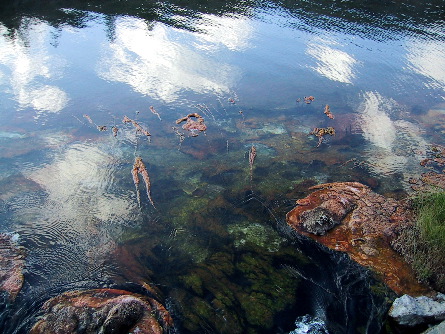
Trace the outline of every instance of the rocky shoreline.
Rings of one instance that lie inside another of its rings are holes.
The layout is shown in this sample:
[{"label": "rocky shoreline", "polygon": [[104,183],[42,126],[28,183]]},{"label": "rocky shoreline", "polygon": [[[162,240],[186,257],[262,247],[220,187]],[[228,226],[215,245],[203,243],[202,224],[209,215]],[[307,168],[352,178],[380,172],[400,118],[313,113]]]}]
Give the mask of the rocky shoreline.
[{"label": "rocky shoreline", "polygon": [[428,287],[418,282],[411,268],[391,246],[391,241],[398,237],[401,231],[412,224],[412,215],[405,203],[374,193],[368,186],[355,182],[341,182],[337,183],[320,184],[309,189],[315,191],[305,198],[297,200],[297,206],[287,214],[286,218],[289,225],[302,234],[308,236],[331,249],[348,253],[351,258],[362,265],[372,268],[389,287],[398,294],[406,293],[417,296],[430,292]]},{"label": "rocky shoreline", "polygon": [[[356,262],[369,268],[399,296],[392,305],[389,315],[398,325],[405,327],[427,326],[436,323],[445,319],[445,296],[425,284],[418,281],[411,267],[399,253],[393,248],[392,244],[404,229],[412,227],[414,216],[412,210],[407,202],[385,197],[374,192],[369,187],[357,182],[339,182],[318,185],[310,188],[313,192],[306,197],[296,201],[297,206],[289,212],[286,217],[287,223],[299,233],[307,236],[333,250],[345,252]],[[445,184],[445,174],[427,173],[414,183],[416,188],[424,190],[430,186],[440,186]]]}]

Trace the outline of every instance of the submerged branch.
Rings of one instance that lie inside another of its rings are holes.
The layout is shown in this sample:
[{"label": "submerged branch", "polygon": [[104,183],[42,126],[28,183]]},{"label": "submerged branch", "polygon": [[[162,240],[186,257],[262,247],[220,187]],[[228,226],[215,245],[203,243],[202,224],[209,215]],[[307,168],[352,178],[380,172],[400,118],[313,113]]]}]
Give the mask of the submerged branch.
[{"label": "submerged branch", "polygon": [[135,121],[126,116],[124,116],[123,121],[123,123],[132,123],[136,129],[137,132],[141,132],[142,133],[148,137],[152,136],[151,135],[148,131],[143,128]]},{"label": "submerged branch", "polygon": [[153,207],[156,208],[152,199],[151,194],[151,187],[150,178],[147,170],[146,167],[143,162],[141,157],[136,157],[135,160],[132,171],[133,181],[136,187],[139,206],[140,204],[140,196],[138,186],[140,182],[139,178],[139,174],[141,174],[145,184],[148,198]]}]

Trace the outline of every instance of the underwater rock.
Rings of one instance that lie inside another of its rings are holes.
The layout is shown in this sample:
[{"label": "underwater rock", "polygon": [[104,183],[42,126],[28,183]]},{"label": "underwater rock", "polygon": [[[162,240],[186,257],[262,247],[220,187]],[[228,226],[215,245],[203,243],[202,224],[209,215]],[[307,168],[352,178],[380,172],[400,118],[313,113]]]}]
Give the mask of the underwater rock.
[{"label": "underwater rock", "polygon": [[286,240],[280,236],[272,227],[257,223],[253,223],[248,221],[242,223],[229,225],[228,230],[231,235],[235,238],[234,242],[234,246],[237,248],[245,246],[247,244],[254,245],[261,248],[265,249],[269,252],[273,253],[278,251],[280,247]]},{"label": "underwater rock", "polygon": [[420,295],[430,290],[418,282],[411,267],[391,246],[391,242],[400,234],[402,230],[412,225],[412,213],[407,203],[374,193],[369,187],[357,182],[340,182],[323,184],[308,188],[315,191],[306,197],[297,201],[297,206],[286,215],[287,223],[300,233],[308,236],[331,249],[348,253],[351,258],[360,264],[372,268],[385,282],[388,286],[398,294],[405,293]]},{"label": "underwater rock", "polygon": [[399,325],[413,327],[422,324],[432,323],[445,320],[445,294],[438,293],[434,299],[426,296],[412,297],[408,295],[404,295],[394,301],[389,312],[389,316],[393,318]]},{"label": "underwater rock", "polygon": [[13,301],[22,288],[24,279],[23,275],[24,263],[24,255],[23,251],[16,243],[18,235],[16,234],[10,234],[0,233],[0,291],[4,291],[8,294],[10,299]]},{"label": "underwater rock", "polygon": [[110,289],[95,289],[91,290],[66,292],[47,301],[42,307],[44,315],[31,329],[30,334],[73,333],[103,333],[122,333],[161,334],[169,331],[173,325],[172,319],[164,306],[154,299],[122,290]]}]

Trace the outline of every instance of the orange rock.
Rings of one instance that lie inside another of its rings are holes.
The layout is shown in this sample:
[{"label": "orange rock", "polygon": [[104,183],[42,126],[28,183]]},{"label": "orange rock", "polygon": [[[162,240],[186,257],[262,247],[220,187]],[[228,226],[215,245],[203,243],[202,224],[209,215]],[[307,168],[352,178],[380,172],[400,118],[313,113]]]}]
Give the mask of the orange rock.
[{"label": "orange rock", "polygon": [[315,191],[305,198],[297,201],[306,204],[297,206],[286,215],[287,223],[300,233],[306,235],[332,249],[348,253],[351,258],[360,264],[371,268],[385,281],[388,286],[398,294],[406,293],[417,296],[430,290],[418,282],[411,268],[397,252],[390,246],[390,242],[405,228],[412,224],[411,210],[404,203],[372,192],[370,188],[358,182],[326,183],[309,188]]},{"label": "orange rock", "polygon": [[126,333],[130,332],[144,334],[160,334],[168,332],[173,326],[173,322],[167,310],[155,299],[117,289],[94,289],[92,290],[66,292],[47,301],[42,308],[44,315],[31,329],[30,334],[80,333],[79,324],[82,324],[81,332],[87,334],[100,333]]}]

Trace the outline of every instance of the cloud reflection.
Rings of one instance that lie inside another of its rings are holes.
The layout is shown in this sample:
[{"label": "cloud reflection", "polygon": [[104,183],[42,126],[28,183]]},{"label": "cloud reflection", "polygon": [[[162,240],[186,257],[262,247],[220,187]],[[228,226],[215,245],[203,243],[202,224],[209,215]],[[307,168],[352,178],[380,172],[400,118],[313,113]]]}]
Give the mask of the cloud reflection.
[{"label": "cloud reflection", "polygon": [[111,195],[108,191],[114,179],[113,175],[114,171],[113,164],[115,158],[94,146],[76,144],[71,147],[53,162],[29,174],[28,178],[39,184],[48,195],[49,202],[57,204],[58,215],[66,219],[72,219],[80,221],[82,217],[90,219],[92,215],[104,222],[115,217],[127,217],[131,205],[128,199]]},{"label": "cloud reflection", "polygon": [[378,92],[366,92],[363,96],[364,99],[361,106],[361,125],[363,132],[363,136],[372,144],[378,147],[388,150],[392,149],[396,136],[396,129],[388,113],[395,106],[395,102],[389,99],[385,99]]},{"label": "cloud reflection", "polygon": [[412,70],[433,80],[429,88],[440,88],[445,91],[445,44],[440,41],[428,41],[423,43],[416,39],[414,41],[408,42],[406,48],[408,52],[407,59]]},{"label": "cloud reflection", "polygon": [[[225,45],[229,48],[234,48],[247,45],[246,22],[230,18],[232,24],[228,24],[228,28],[218,19],[207,17],[202,21],[202,29],[211,32],[208,34],[198,35],[185,31],[178,30],[159,23],[154,25],[150,30],[146,23],[140,19],[130,18],[121,18],[116,21],[116,37],[113,42],[105,46],[98,70],[100,76],[107,80],[128,83],[136,92],[169,102],[176,100],[182,90],[189,90],[199,93],[228,93],[239,75],[237,69],[216,59],[212,55],[203,53],[202,49],[218,43]],[[217,25],[209,24],[213,20],[219,21]],[[222,38],[227,33],[226,38]]]},{"label": "cloud reflection", "polygon": [[10,91],[15,97],[21,108],[25,108],[30,107],[35,109],[39,112],[59,112],[65,107],[69,99],[67,94],[57,86],[45,84],[45,81],[59,77],[62,70],[63,61],[55,56],[49,55],[47,51],[48,47],[48,39],[51,33],[52,28],[45,24],[36,20],[32,20],[26,24],[26,37],[19,34],[14,38],[8,37],[6,27],[0,24],[0,65],[4,65],[4,71],[10,72],[9,77],[9,83],[5,79],[3,83],[10,87]]},{"label": "cloud reflection", "polygon": [[336,43],[327,41],[321,39],[317,39],[314,41],[307,44],[307,53],[312,56],[317,60],[317,64],[314,68],[317,72],[331,80],[346,83],[351,83],[355,76],[353,69],[357,62],[357,60],[347,53],[338,49],[339,48],[334,47]]},{"label": "cloud reflection", "polygon": [[[133,191],[115,190],[116,157],[120,152],[109,153],[107,145],[95,142],[90,144],[72,144],[65,150],[56,152],[53,161],[40,167],[26,167],[23,171],[24,176],[38,185],[40,200],[34,204],[24,203],[20,213],[26,215],[22,218],[25,224],[17,229],[21,235],[36,245],[28,258],[31,272],[43,280],[46,288],[52,284],[90,280],[103,279],[115,274],[115,265],[113,261],[113,253],[117,247],[116,240],[123,232],[127,225],[137,221],[138,210]],[[47,142],[52,145],[63,140],[58,133],[44,137],[54,137]],[[129,181],[132,176],[128,173]]]},{"label": "cloud reflection", "polygon": [[204,45],[198,45],[198,47],[207,47],[211,49],[216,49],[221,44],[231,51],[239,51],[244,50],[250,47],[249,41],[253,33],[253,29],[250,19],[243,16],[239,17],[217,16],[208,14],[203,16],[197,25],[197,29],[204,32],[204,33],[200,35],[201,40],[208,43]]},{"label": "cloud reflection", "polygon": [[405,120],[392,120],[391,115],[396,111],[401,109],[402,107],[392,99],[385,98],[377,92],[365,92],[363,95],[363,101],[359,109],[360,114],[358,124],[361,129],[363,136],[370,144],[365,150],[363,155],[369,163],[370,169],[379,174],[391,174],[397,172],[402,173],[406,181],[410,178],[419,174],[419,157],[414,155],[413,152],[421,150],[425,151],[428,146],[427,142],[422,138],[422,130],[417,125]]}]

